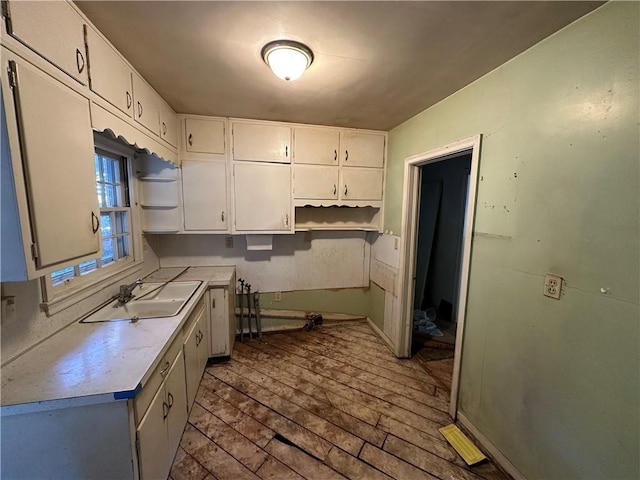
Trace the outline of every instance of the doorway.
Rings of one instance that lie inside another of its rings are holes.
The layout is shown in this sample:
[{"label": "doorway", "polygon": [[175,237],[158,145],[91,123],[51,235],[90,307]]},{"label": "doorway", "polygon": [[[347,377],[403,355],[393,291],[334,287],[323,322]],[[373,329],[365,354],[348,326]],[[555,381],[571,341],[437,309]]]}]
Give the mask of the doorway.
[{"label": "doorway", "polygon": [[453,346],[453,367],[451,382],[450,413],[455,420],[457,409],[457,398],[468,283],[469,266],[474,215],[480,142],[479,135],[437,149],[410,157],[405,160],[405,172],[402,227],[404,233],[400,257],[399,285],[401,294],[401,310],[398,352],[399,356],[409,357],[412,353],[412,341],[424,335],[434,338],[445,337]]}]

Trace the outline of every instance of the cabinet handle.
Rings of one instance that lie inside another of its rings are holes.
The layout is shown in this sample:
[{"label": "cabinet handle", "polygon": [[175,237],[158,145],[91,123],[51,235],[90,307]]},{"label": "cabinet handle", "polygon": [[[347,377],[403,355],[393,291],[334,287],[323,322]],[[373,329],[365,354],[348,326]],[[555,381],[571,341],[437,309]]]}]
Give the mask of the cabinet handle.
[{"label": "cabinet handle", "polygon": [[172,393],[169,392],[168,395],[168,401],[169,401],[168,405],[169,409],[171,409],[174,403],[174,398],[172,394]]},{"label": "cabinet handle", "polygon": [[100,226],[100,221],[98,217],[96,216],[94,212],[91,212],[92,218],[92,231],[94,234],[99,230]]},{"label": "cabinet handle", "polygon": [[166,419],[168,415],[170,408],[170,406],[165,402],[164,401],[162,405],[163,407],[163,419]]},{"label": "cabinet handle", "polygon": [[344,196],[347,196],[348,189],[346,183],[345,185],[344,192]]},{"label": "cabinet handle", "polygon": [[285,157],[288,157],[288,146],[285,146]]},{"label": "cabinet handle", "polygon": [[84,57],[82,53],[79,49],[76,49],[76,58],[78,73],[82,73],[85,67],[85,62]]},{"label": "cabinet handle", "polygon": [[168,361],[166,361],[165,366],[160,372],[160,375],[164,377],[164,376],[167,372],[169,370],[170,364]]},{"label": "cabinet handle", "polygon": [[167,127],[165,123],[166,122],[162,122],[163,134],[163,136],[166,136],[167,131]]},{"label": "cabinet handle", "polygon": [[348,151],[349,150],[345,150],[345,162],[348,161],[348,155],[349,157]]},{"label": "cabinet handle", "polygon": [[138,108],[138,117],[141,118],[143,113],[143,108],[141,103],[139,102],[137,102]]},{"label": "cabinet handle", "polygon": [[289,226],[289,216],[287,213],[285,216],[285,227],[288,228]]},{"label": "cabinet handle", "polygon": [[337,160],[337,150],[334,150],[334,162],[338,161]]},{"label": "cabinet handle", "polygon": [[333,186],[333,195],[335,196],[337,192],[337,186],[335,183]]},{"label": "cabinet handle", "polygon": [[131,108],[132,103],[132,99],[131,95],[127,90],[126,93],[126,105],[127,111],[130,107]]},{"label": "cabinet handle", "polygon": [[223,210],[221,213],[221,221],[224,222],[225,218],[225,214]]},{"label": "cabinet handle", "polygon": [[192,142],[192,137],[193,137],[191,133],[190,133],[188,137],[188,142],[190,147],[191,146],[193,145]]}]

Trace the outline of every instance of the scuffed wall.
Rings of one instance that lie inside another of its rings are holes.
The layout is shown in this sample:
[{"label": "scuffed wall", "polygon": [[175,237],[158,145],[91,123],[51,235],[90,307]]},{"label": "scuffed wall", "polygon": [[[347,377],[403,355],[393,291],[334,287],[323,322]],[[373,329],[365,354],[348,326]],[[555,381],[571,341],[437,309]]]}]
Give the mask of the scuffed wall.
[{"label": "scuffed wall", "polygon": [[[390,132],[386,198],[385,229],[400,231],[404,158],[478,134],[483,134],[460,386],[460,410],[528,479],[639,479],[640,331],[639,120],[640,4],[636,2],[610,2]],[[549,271],[565,278],[563,297],[559,301],[542,296],[544,277]]]}]

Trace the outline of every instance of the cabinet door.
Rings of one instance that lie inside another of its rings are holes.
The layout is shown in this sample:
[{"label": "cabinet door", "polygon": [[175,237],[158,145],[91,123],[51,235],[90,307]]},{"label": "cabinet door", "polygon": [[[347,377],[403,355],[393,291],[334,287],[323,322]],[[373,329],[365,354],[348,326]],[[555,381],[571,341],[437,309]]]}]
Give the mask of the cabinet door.
[{"label": "cabinet door", "polygon": [[[167,403],[169,407],[169,412],[167,418],[167,454],[164,459],[164,470],[163,475],[157,478],[167,478],[184,429],[187,421],[187,405],[184,358],[181,351],[173,364],[165,380],[165,384]],[[202,376],[202,370],[199,375]]]},{"label": "cabinet door", "polygon": [[182,167],[183,202],[184,214],[184,226],[186,231],[228,231],[226,160],[222,159],[211,161],[199,161],[183,160]]},{"label": "cabinet door", "polygon": [[344,168],[341,171],[342,178],[340,195],[342,200],[375,200],[377,201],[382,200],[383,188],[383,171],[378,169]]},{"label": "cabinet door", "polygon": [[237,231],[292,231],[292,223],[291,171],[289,165],[244,163],[235,163],[234,171],[235,227]]},{"label": "cabinet door", "polygon": [[160,130],[160,134],[163,139],[173,146],[177,148],[178,138],[177,115],[164,101],[159,99]]},{"label": "cabinet door", "polygon": [[267,124],[247,123],[242,123],[238,122],[233,124],[232,128],[233,138],[233,159],[251,161],[262,162],[291,163],[291,150],[290,146],[291,138],[291,128],[287,126]]},{"label": "cabinet door", "polygon": [[384,163],[385,138],[384,134],[345,131],[340,133],[341,157],[341,165],[346,166],[373,167],[382,168]]},{"label": "cabinet door", "polygon": [[134,73],[133,78],[134,108],[134,117],[136,121],[156,135],[160,135],[159,110],[160,101],[155,91],[147,85],[141,77]]},{"label": "cabinet door", "polygon": [[93,139],[90,120],[89,101],[57,81],[26,63],[9,61],[9,66],[16,72],[16,85],[13,90],[17,114],[22,157],[25,172],[31,228],[38,251],[35,267],[40,268],[61,264],[80,257],[93,254],[97,257],[100,250],[99,212],[96,192]]},{"label": "cabinet door", "polygon": [[117,108],[131,117],[133,113],[132,78],[132,73],[130,68],[114,49],[91,28],[86,27],[87,41],[90,64],[90,86],[91,90]]},{"label": "cabinet door", "polygon": [[185,150],[188,152],[200,153],[225,154],[225,121],[216,119],[201,119],[187,118],[185,121]]},{"label": "cabinet door", "polygon": [[10,1],[8,7],[10,20],[8,24],[9,33],[28,46],[84,85],[87,85],[87,66],[84,43],[83,20],[67,2],[57,1],[40,2],[26,1]]},{"label": "cabinet door", "polygon": [[168,444],[167,426],[168,422],[169,408],[166,400],[165,389],[162,385],[156,393],[147,411],[137,429],[138,451],[138,460],[141,479],[155,479],[166,478],[169,472],[166,466],[169,449]]},{"label": "cabinet door", "polygon": [[338,199],[339,167],[304,165],[295,165],[294,170],[294,198],[299,199]]},{"label": "cabinet door", "polygon": [[300,164],[334,165],[338,165],[339,135],[339,131],[330,129],[302,127],[296,127],[294,130],[294,151],[295,163]]},{"label": "cabinet door", "polygon": [[199,365],[200,361],[198,353],[198,348],[199,338],[195,322],[187,335],[183,348],[185,369],[186,391],[187,404],[190,408],[194,401],[201,378],[202,372],[199,371]]},{"label": "cabinet door", "polygon": [[210,357],[230,355],[229,333],[230,329],[233,331],[233,335],[235,335],[235,328],[231,328],[227,307],[227,300],[226,289],[222,288],[209,289],[209,299],[211,310],[210,337],[211,348],[210,349]]}]

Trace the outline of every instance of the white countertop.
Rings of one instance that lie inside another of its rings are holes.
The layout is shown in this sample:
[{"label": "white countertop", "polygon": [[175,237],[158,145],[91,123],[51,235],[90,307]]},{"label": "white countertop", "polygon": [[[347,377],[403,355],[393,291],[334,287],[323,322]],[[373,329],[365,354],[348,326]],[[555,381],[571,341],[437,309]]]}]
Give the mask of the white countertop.
[{"label": "white countertop", "polygon": [[[141,319],[136,323],[121,321],[98,323],[84,323],[74,322],[3,367],[1,373],[1,410],[3,415],[29,411],[132,398],[144,384],[172,342],[181,332],[181,328],[208,288],[229,285],[235,272],[235,267],[196,267],[190,269],[175,281],[198,280],[203,282],[178,316],[173,317]],[[166,281],[180,272],[184,268],[168,268],[159,270],[146,277],[145,281]]]}]

